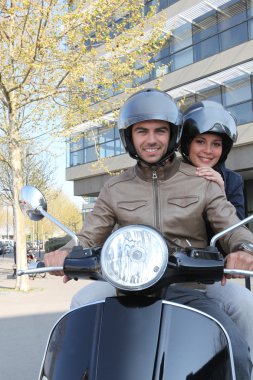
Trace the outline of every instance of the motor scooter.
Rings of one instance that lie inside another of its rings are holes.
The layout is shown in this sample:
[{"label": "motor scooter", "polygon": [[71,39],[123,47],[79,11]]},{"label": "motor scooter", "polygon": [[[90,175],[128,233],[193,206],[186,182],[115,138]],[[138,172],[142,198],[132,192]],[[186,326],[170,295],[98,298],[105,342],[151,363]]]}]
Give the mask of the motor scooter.
[{"label": "motor scooter", "polygon": [[216,248],[215,243],[224,234],[244,223],[248,222],[249,218],[215,236],[212,240],[210,246],[205,249],[190,248],[185,250],[171,249],[158,231],[146,225],[132,225],[121,228],[113,232],[102,247],[86,248],[80,246],[77,236],[48,213],[45,199],[38,189],[26,185],[20,192],[20,206],[25,215],[34,221],[46,216],[74,239],[76,245],[65,261],[63,267],[38,268],[31,270],[18,271],[17,275],[64,270],[65,275],[75,279],[81,278],[108,281],[117,289],[118,295],[71,310],[63,315],[53,328],[48,340],[38,380],[184,380],[236,379],[230,338],[222,325],[212,317],[198,310],[163,299],[163,289],[169,285],[179,282],[198,282],[211,283],[221,280],[224,273],[248,275],[253,275],[250,271],[225,270],[222,256]]}]

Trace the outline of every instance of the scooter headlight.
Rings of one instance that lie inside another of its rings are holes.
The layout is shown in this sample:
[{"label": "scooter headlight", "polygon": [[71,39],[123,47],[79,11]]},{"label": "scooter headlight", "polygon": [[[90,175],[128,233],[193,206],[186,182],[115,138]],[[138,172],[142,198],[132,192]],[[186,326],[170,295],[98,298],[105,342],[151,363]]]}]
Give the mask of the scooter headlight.
[{"label": "scooter headlight", "polygon": [[139,225],[133,225],[121,228],[113,233],[106,241],[101,252],[101,265],[104,278],[114,286],[119,289],[133,291],[145,289],[156,283],[162,276],[166,268],[168,260],[168,248],[164,239],[161,234],[151,227]]}]

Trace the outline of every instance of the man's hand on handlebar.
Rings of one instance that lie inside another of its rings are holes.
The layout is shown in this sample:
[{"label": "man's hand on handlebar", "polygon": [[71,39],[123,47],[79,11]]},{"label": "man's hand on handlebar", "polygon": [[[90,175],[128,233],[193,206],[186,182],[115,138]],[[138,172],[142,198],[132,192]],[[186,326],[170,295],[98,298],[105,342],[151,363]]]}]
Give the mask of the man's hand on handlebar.
[{"label": "man's hand on handlebar", "polygon": [[[56,250],[45,254],[44,257],[44,262],[46,267],[55,266],[55,267],[59,266],[63,266],[64,262],[65,259],[69,252],[65,250]],[[58,271],[54,272],[48,272],[52,275],[59,276],[64,276],[63,278],[63,282],[65,283],[69,281],[71,279],[66,276],[63,271]]]},{"label": "man's hand on handlebar", "polygon": [[[225,267],[228,269],[239,269],[252,271],[253,269],[253,255],[244,251],[237,251],[227,255],[225,259]],[[243,276],[235,274],[231,275],[227,274],[222,278],[221,285],[225,285],[226,281],[226,279],[235,278],[243,278]]]}]

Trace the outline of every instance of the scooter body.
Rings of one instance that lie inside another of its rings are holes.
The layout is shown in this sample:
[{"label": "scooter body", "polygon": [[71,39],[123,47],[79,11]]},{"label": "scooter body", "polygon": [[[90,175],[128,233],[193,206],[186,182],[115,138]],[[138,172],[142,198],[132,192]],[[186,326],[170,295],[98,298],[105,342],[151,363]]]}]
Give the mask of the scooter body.
[{"label": "scooter body", "polygon": [[39,380],[172,380],[204,380],[235,379],[232,351],[229,338],[225,330],[217,321],[206,314],[186,306],[150,297],[140,297],[122,296],[110,298],[69,311],[56,323],[50,335],[40,373]]},{"label": "scooter body", "polygon": [[26,185],[21,191],[19,203],[23,213],[36,222],[45,216],[73,238],[76,245],[66,258],[62,267],[54,267],[19,270],[16,275],[62,271],[70,278],[77,279],[81,278],[107,281],[124,295],[107,298],[100,302],[96,302],[68,311],[55,325],[50,335],[39,375],[40,380],[236,380],[231,343],[228,334],[220,323],[210,316],[193,308],[164,300],[153,296],[172,284],[186,282],[202,282],[206,284],[220,281],[224,274],[253,276],[253,272],[242,270],[224,268],[224,260],[215,246],[215,241],[225,234],[253,219],[253,215],[215,235],[207,248],[172,249],[159,232],[148,226],[140,225],[131,225],[120,228],[111,234],[102,247],[86,248],[81,247],[77,236],[48,213],[45,199],[38,189]]}]

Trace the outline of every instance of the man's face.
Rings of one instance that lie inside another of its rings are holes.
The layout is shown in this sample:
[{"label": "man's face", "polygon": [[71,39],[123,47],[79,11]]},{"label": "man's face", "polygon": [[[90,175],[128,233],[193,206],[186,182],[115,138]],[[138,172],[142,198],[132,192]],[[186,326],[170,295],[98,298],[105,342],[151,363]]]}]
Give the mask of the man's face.
[{"label": "man's face", "polygon": [[147,121],[139,122],[133,125],[132,130],[132,138],[134,146],[139,157],[144,161],[151,164],[159,162],[166,153],[168,148],[170,137],[170,127],[168,122],[157,120],[151,120]]}]

